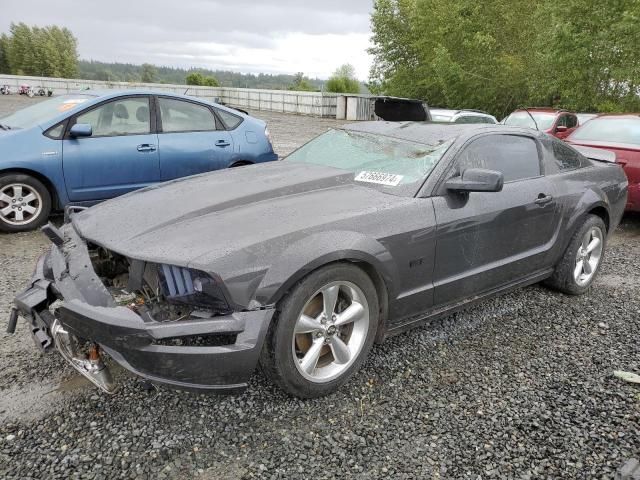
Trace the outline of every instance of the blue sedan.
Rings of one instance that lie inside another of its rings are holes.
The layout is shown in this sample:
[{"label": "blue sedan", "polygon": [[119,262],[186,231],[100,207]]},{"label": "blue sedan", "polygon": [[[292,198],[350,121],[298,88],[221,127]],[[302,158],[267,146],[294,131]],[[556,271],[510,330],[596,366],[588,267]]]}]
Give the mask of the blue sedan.
[{"label": "blue sedan", "polygon": [[264,122],[236,110],[190,97],[164,93],[136,91],[102,93],[86,91],[52,98],[21,110],[0,120],[0,231],[15,232],[33,229],[43,224],[52,210],[60,210],[69,205],[87,206],[159,182],[230,167],[277,160]]}]

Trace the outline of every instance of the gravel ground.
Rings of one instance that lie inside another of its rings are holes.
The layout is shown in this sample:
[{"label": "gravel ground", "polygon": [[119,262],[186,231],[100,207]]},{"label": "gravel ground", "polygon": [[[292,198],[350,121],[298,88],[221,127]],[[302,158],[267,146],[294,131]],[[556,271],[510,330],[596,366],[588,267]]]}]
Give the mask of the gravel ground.
[{"label": "gravel ground", "polygon": [[[164,389],[144,391],[135,379],[119,369],[115,374],[123,387],[115,396],[104,396],[68,369],[58,355],[37,355],[23,323],[14,336],[0,335],[0,478],[152,478],[375,478],[613,478],[613,472],[629,458],[640,458],[640,388],[612,377],[617,368],[640,373],[640,216],[629,216],[611,239],[603,270],[590,292],[582,297],[567,297],[537,286],[511,293],[376,346],[364,368],[338,393],[328,398],[306,401],[286,397],[256,373],[246,394],[230,397],[207,396]],[[35,259],[48,243],[37,233],[1,237],[0,319],[6,318],[13,293],[29,278]],[[269,122],[279,153],[284,153],[336,122],[256,112]],[[0,97],[0,113],[9,109],[6,97]]]}]

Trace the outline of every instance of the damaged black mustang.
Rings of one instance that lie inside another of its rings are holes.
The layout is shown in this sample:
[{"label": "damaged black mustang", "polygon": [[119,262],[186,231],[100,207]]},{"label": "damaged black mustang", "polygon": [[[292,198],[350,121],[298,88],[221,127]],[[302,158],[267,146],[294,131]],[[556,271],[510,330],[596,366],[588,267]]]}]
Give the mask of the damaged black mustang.
[{"label": "damaged black mustang", "polygon": [[292,395],[312,398],[333,392],[361,367],[374,342],[501,292],[542,281],[563,293],[582,294],[590,287],[603,259],[607,237],[618,225],[626,203],[627,181],[613,154],[601,150],[575,149],[550,136],[528,129],[486,125],[368,122],[328,131],[280,162],[194,176],[132,193],[72,215],[61,229],[49,225],[43,229],[54,245],[40,258],[28,288],[16,296],[8,331],[15,331],[17,316],[23,316],[41,350],[57,349],[78,370],[107,392],[116,388],[102,359],[105,353],[123,367],[153,383],[218,392],[242,391],[259,363],[268,378]]}]

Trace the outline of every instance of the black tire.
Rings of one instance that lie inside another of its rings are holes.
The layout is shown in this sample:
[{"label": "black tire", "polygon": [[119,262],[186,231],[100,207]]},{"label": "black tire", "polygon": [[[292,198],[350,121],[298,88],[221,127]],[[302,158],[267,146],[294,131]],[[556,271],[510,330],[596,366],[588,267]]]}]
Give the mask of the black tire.
[{"label": "black tire", "polygon": [[253,163],[246,161],[238,161],[230,166],[229,168],[234,168],[246,166],[254,164]]},{"label": "black tire", "polygon": [[[595,215],[590,214],[586,218],[581,227],[577,229],[572,237],[564,254],[560,261],[556,266],[554,273],[549,279],[545,281],[545,285],[567,294],[574,295],[580,295],[585,293],[590,287],[597,275],[605,255],[607,235],[606,227],[602,219]],[[602,234],[602,249],[599,261],[590,279],[582,285],[577,283],[574,273],[579,250],[581,248],[585,235],[593,228],[599,229]]]},{"label": "black tire", "polygon": [[[29,175],[18,173],[11,173],[0,175],[0,194],[10,186],[15,184],[24,185],[31,189],[39,195],[39,201],[31,205],[37,205],[37,209],[32,216],[25,213],[24,223],[16,224],[15,214],[6,217],[0,213],[0,231],[7,233],[14,233],[32,230],[41,226],[47,221],[51,211],[52,205],[52,201],[50,193],[43,183],[37,179]],[[6,202],[0,201],[0,210],[12,205]]]},{"label": "black tire", "polygon": [[[315,398],[331,394],[341,387],[363,364],[373,344],[379,320],[379,303],[375,287],[369,276],[362,269],[350,264],[337,263],[323,267],[310,274],[292,288],[288,294],[279,302],[261,353],[260,364],[265,375],[274,383],[290,395],[302,398]],[[305,305],[322,287],[338,281],[356,285],[364,295],[368,305],[369,321],[362,346],[358,354],[354,356],[351,364],[337,378],[321,382],[310,381],[303,376],[294,362],[299,362],[293,351],[292,346],[295,325]]]}]

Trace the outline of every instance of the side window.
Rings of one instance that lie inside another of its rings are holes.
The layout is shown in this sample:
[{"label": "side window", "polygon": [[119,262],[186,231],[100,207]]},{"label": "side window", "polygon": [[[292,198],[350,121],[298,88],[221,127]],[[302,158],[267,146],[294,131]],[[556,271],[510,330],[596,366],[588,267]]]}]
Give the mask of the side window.
[{"label": "side window", "polygon": [[576,169],[582,167],[582,159],[579,153],[560,140],[553,139],[552,144],[554,158],[559,170],[564,171]]},{"label": "side window", "polygon": [[568,115],[567,118],[567,124],[568,128],[574,128],[577,126],[578,122],[578,120],[576,116],[572,115]]},{"label": "side window", "polygon": [[561,115],[558,120],[556,127],[561,126],[569,127],[568,126],[568,116],[566,115]]},{"label": "side window", "polygon": [[46,136],[52,139],[57,140],[61,139],[65,128],[66,122],[62,122],[48,129],[45,133]]},{"label": "side window", "polygon": [[149,97],[132,97],[130,98],[124,98],[111,101],[80,115],[76,119],[76,124],[91,124],[93,132],[92,137],[118,136],[150,133],[150,120]]},{"label": "side window", "polygon": [[209,108],[203,105],[181,100],[165,98],[159,97],[159,102],[162,125],[162,132],[178,132],[209,131],[216,130],[215,117]]},{"label": "side window", "polygon": [[217,114],[218,114],[224,123],[226,128],[230,130],[234,129],[242,123],[243,119],[240,117],[219,109],[216,109]]},{"label": "side window", "polygon": [[462,174],[467,168],[479,168],[499,171],[503,173],[505,182],[537,177],[541,175],[538,150],[536,143],[532,138],[521,136],[501,135],[487,135],[473,141],[460,153],[457,162],[458,173]]}]

